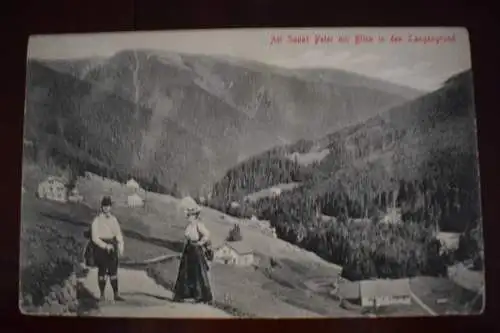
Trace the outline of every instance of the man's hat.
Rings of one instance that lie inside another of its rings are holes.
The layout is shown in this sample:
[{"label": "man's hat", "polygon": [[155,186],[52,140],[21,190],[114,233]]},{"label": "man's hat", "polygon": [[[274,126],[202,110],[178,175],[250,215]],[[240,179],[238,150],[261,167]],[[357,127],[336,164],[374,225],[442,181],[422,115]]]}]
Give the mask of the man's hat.
[{"label": "man's hat", "polygon": [[104,196],[101,202],[101,206],[110,206],[112,205],[112,201],[110,196]]}]

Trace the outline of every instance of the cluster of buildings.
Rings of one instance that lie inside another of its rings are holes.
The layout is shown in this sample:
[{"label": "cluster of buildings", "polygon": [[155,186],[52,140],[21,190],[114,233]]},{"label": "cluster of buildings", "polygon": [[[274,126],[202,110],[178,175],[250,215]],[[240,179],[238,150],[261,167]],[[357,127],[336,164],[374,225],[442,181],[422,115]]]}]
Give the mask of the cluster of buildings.
[{"label": "cluster of buildings", "polygon": [[[78,184],[73,184],[71,185],[67,179],[63,177],[49,176],[38,184],[36,194],[38,198],[64,203],[67,202],[83,202],[83,196],[79,193]],[[131,207],[144,207],[144,197],[145,192],[134,179],[130,179],[125,185],[127,191],[126,206]]]},{"label": "cluster of buildings", "polygon": [[77,186],[70,186],[68,181],[64,177],[49,176],[43,181],[39,183],[36,193],[37,197],[42,199],[46,199],[59,202],[81,202],[84,198],[79,194]]}]

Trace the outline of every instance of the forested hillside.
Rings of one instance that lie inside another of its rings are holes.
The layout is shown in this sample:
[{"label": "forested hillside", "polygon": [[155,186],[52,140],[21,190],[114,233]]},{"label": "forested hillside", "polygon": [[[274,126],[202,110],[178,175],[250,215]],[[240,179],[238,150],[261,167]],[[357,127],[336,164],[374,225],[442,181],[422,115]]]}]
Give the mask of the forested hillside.
[{"label": "forested hillside", "polygon": [[[200,140],[167,118],[160,124],[164,132],[169,134],[157,139],[157,170],[152,167],[147,170],[134,166],[143,158],[141,149],[144,133],[148,128],[152,114],[151,110],[143,107],[139,108],[133,103],[112,93],[69,75],[58,73],[38,63],[30,64],[29,80],[26,109],[25,138],[35,144],[35,160],[52,158],[62,166],[73,166],[82,172],[88,171],[123,181],[132,176],[141,180],[143,186],[150,187],[154,181],[158,183],[167,169],[172,180],[181,179],[184,173],[196,167],[199,181],[208,175],[202,172],[208,169],[208,161],[203,159]],[[164,182],[163,187],[168,188],[173,186],[173,182]]]},{"label": "forested hillside", "polygon": [[[283,182],[302,180],[303,187],[282,193],[279,198],[264,198],[252,207],[261,218],[271,220],[280,237],[310,249],[339,264],[355,266],[348,269],[354,277],[381,276],[399,276],[441,270],[433,260],[438,258],[432,234],[436,229],[463,232],[477,228],[480,215],[476,138],[472,91],[472,75],[466,71],[447,81],[441,89],[354,126],[343,129],[317,141],[303,141],[291,146],[278,148],[254,158],[227,173],[224,179],[215,186],[212,205],[240,198],[242,194]],[[312,165],[304,166],[289,158],[291,152],[303,153],[326,148],[330,150],[329,155]],[[380,218],[392,207],[400,209],[404,223],[400,225],[379,224]],[[366,218],[374,222],[363,225],[346,223],[350,218]],[[337,217],[337,223],[327,222],[317,217],[316,212]],[[274,160],[287,166],[279,173],[274,170]],[[252,168],[256,165],[265,167]]]}]

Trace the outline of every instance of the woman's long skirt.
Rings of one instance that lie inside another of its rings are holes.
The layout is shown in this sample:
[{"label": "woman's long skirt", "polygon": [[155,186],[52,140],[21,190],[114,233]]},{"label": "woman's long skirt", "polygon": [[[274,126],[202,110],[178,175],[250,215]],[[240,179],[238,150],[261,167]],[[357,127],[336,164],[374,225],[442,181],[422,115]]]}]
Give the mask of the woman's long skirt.
[{"label": "woman's long skirt", "polygon": [[188,243],[185,247],[182,255],[177,278],[174,290],[174,301],[179,301],[190,298],[200,302],[212,302],[213,297],[208,274],[209,267],[201,246],[197,245],[193,245]]}]

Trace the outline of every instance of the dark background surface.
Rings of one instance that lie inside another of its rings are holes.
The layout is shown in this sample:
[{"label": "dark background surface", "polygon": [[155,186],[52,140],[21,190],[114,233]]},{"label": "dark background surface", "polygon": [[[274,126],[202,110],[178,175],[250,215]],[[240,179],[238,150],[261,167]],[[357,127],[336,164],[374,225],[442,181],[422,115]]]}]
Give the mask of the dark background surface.
[{"label": "dark background surface", "polygon": [[[365,0],[340,3],[333,1],[303,1],[296,4],[282,1],[249,0],[245,1],[217,0],[177,0],[173,1],[93,0],[79,1],[57,0],[35,1],[3,2],[0,11],[1,43],[0,116],[1,187],[0,278],[0,332],[60,331],[75,332],[92,331],[113,332],[192,331],[199,332],[231,330],[241,332],[259,331],[342,332],[423,332],[427,330],[446,332],[498,332],[500,287],[495,282],[499,281],[499,226],[500,188],[497,138],[500,134],[498,99],[500,95],[498,78],[500,30],[495,18],[500,16],[499,11],[479,3],[464,5],[457,1],[415,1],[409,4],[399,1],[387,4]],[[211,320],[159,320],[49,318],[21,316],[18,309],[18,270],[22,129],[24,102],[26,51],[29,34],[206,28],[245,27],[286,27],[291,26],[466,26],[470,31],[477,115],[485,240],[487,293],[485,314],[477,317],[457,317],[392,319],[272,320],[233,321]]]}]

